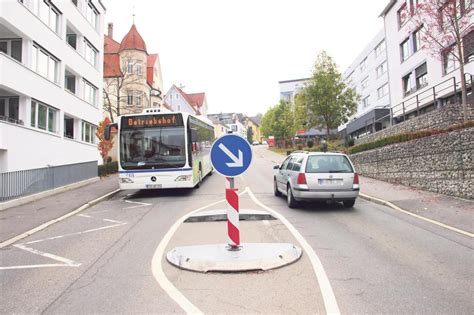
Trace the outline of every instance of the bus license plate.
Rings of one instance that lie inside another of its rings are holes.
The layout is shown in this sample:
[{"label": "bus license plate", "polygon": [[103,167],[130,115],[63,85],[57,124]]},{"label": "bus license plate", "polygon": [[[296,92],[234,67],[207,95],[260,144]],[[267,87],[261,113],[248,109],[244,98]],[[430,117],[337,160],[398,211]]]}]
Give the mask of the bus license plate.
[{"label": "bus license plate", "polygon": [[146,184],[146,188],[149,189],[162,188],[162,184]]}]

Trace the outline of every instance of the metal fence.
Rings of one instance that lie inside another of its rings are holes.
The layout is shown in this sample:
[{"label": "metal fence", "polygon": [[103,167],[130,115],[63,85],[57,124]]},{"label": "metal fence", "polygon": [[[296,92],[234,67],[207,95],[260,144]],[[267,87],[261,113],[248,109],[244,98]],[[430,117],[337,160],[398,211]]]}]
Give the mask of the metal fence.
[{"label": "metal fence", "polygon": [[[436,85],[431,88],[414,95],[410,98],[401,103],[391,107],[389,114],[376,120],[372,118],[365,122],[365,135],[375,132],[375,125],[379,123],[384,125],[388,123],[389,126],[408,120],[411,117],[419,116],[427,112],[427,108],[432,105],[435,110],[438,102],[451,97],[460,100],[461,86],[461,82],[454,77],[452,77]],[[470,93],[474,93],[474,76],[466,72],[465,77],[465,82],[466,88]]]},{"label": "metal fence", "polygon": [[70,184],[95,177],[98,173],[97,161],[91,161],[82,163],[72,164],[42,168],[10,172],[4,173],[0,173],[0,202],[14,199],[57,188]]}]

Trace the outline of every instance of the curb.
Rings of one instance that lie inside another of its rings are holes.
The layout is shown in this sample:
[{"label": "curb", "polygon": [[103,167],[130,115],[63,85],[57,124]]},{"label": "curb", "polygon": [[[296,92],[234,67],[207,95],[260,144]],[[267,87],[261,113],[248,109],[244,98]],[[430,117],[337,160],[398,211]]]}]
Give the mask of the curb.
[{"label": "curb", "polygon": [[361,193],[358,194],[362,199],[382,205],[404,213],[411,216],[433,224],[438,226],[458,233],[469,237],[474,239],[474,234],[442,223],[435,220],[424,217],[403,209],[388,201],[374,197]]},{"label": "curb", "polygon": [[120,189],[117,189],[93,200],[66,214],[58,218],[49,221],[39,226],[5,241],[0,243],[0,249],[10,245],[22,239],[32,235],[54,224],[72,216],[112,196],[120,191]]}]

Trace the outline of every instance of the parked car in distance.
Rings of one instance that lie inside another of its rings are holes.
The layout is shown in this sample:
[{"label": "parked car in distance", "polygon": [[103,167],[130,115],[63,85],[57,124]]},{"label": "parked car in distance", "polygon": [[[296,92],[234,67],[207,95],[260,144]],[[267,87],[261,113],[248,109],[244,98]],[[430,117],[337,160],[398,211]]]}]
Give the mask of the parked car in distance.
[{"label": "parked car in distance", "polygon": [[352,207],[359,193],[359,178],[352,163],[347,155],[339,153],[325,152],[316,152],[296,151],[289,155],[282,164],[274,167],[274,192],[275,196],[286,195],[288,205],[291,209],[297,207],[300,201],[322,200],[328,200],[342,202],[345,207]]},{"label": "parked car in distance", "polygon": [[257,141],[254,141],[253,140],[252,145],[258,145],[261,144]]},{"label": "parked car in distance", "polygon": [[266,141],[262,141],[262,145],[268,145],[268,142]]}]

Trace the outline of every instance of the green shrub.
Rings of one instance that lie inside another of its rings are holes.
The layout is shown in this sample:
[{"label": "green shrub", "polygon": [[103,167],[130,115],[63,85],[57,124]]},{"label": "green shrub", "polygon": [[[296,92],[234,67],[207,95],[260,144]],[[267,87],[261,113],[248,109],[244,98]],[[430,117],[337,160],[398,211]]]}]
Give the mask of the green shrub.
[{"label": "green shrub", "polygon": [[307,142],[307,146],[308,148],[312,148],[314,145],[314,141],[312,140],[308,140]]},{"label": "green shrub", "polygon": [[117,173],[118,171],[118,162],[116,161],[114,162],[108,163],[101,165],[98,166],[98,175],[101,177],[103,177],[109,174]]},{"label": "green shrub", "polygon": [[362,144],[353,146],[348,149],[348,154],[353,154],[381,147],[392,144],[399,143],[422,138],[435,135],[441,134],[461,129],[474,127],[474,121],[469,121],[465,123],[452,125],[444,129],[439,129],[435,128],[406,133],[397,134],[397,135],[390,136],[367,143]]}]

